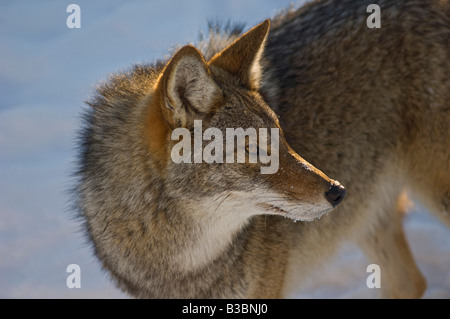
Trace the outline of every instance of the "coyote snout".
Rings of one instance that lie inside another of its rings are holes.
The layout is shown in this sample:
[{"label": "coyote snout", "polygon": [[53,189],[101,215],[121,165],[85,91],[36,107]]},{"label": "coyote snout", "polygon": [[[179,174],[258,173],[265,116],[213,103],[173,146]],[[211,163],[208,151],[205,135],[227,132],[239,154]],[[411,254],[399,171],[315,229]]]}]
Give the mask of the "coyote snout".
[{"label": "coyote snout", "polygon": [[318,218],[338,205],[344,198],[346,191],[344,187],[337,181],[331,179],[293,151],[283,138],[280,150],[280,167],[277,173],[269,176],[265,182],[278,195],[272,194],[265,194],[262,206],[274,214],[279,214],[297,221],[297,220],[308,221]]},{"label": "coyote snout", "polygon": [[325,194],[325,196],[330,203],[335,207],[336,206],[344,199],[346,192],[345,188],[338,182],[333,180],[333,184],[330,188]]}]

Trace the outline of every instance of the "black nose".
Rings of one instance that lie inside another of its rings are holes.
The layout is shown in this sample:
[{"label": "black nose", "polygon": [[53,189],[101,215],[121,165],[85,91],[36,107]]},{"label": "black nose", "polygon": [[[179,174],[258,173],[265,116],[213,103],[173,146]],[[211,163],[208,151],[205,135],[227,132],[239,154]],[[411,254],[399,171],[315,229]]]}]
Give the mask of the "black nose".
[{"label": "black nose", "polygon": [[340,184],[336,182],[329,188],[329,189],[325,194],[326,199],[335,207],[336,206],[344,199],[346,192],[345,188]]}]

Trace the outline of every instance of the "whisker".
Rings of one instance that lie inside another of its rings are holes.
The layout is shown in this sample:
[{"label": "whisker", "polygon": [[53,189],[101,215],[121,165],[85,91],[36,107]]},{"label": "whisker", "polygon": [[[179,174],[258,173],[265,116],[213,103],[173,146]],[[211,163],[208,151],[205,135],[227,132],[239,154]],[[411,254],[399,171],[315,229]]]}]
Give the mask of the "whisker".
[{"label": "whisker", "polygon": [[215,209],[213,214],[215,214],[218,208],[223,202],[223,201],[229,197],[231,193],[228,193],[219,203]]}]

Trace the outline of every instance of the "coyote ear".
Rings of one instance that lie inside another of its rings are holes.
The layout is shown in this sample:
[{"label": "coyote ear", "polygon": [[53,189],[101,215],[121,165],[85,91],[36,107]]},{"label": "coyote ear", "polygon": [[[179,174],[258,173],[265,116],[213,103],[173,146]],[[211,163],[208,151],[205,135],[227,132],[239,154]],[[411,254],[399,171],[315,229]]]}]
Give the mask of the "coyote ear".
[{"label": "coyote ear", "polygon": [[267,19],[247,32],[226,48],[217,54],[210,60],[209,65],[214,65],[238,77],[247,88],[251,90],[255,90],[259,89],[261,78],[261,70],[260,61],[264,48],[265,41],[270,27],[270,20]]},{"label": "coyote ear", "polygon": [[163,71],[157,85],[157,89],[160,93],[163,113],[166,119],[173,128],[181,126],[187,127],[193,123],[194,117],[210,111],[214,105],[220,102],[222,98],[222,93],[212,78],[210,72],[209,68],[200,52],[195,47],[188,45],[179,50],[168,63]]}]

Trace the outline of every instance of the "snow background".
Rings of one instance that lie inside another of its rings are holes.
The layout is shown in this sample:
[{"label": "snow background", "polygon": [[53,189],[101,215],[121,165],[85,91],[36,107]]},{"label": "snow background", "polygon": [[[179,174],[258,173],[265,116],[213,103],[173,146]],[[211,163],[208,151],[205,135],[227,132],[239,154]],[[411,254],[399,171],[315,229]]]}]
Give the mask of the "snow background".
[{"label": "snow background", "polygon": [[[244,22],[250,27],[289,5],[290,0],[210,1],[205,0],[175,1],[162,0],[148,1],[75,1],[81,8],[81,29],[68,29],[66,8],[72,1],[17,1],[7,0],[0,2],[0,298],[127,298],[110,281],[93,255],[69,209],[67,191],[71,186],[75,152],[75,133],[80,124],[80,112],[84,106],[83,101],[92,94],[94,85],[111,73],[128,67],[135,62],[151,62],[166,55],[173,46],[197,41],[200,30],[206,31],[208,18]],[[428,282],[425,298],[450,298],[450,231],[420,207],[407,216],[405,223],[406,232],[416,259]],[[365,272],[368,262],[360,251],[352,245],[346,245],[327,265],[292,297],[309,298],[376,298],[376,289],[367,289],[365,282],[369,274]],[[81,266],[81,289],[66,288],[66,267],[73,262]]]}]

